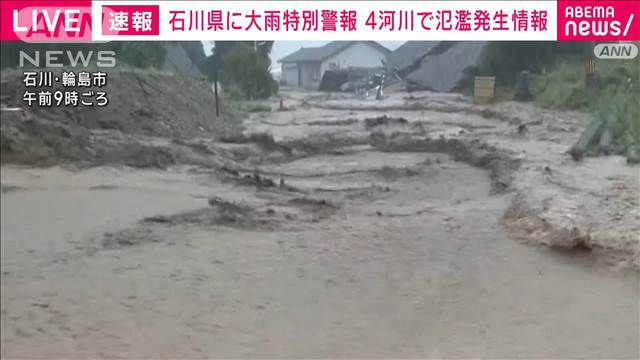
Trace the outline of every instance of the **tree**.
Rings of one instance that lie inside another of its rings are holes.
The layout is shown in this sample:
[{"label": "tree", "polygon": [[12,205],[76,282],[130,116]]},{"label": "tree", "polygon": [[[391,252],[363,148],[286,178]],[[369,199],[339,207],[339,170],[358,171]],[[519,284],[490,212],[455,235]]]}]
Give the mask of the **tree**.
[{"label": "tree", "polygon": [[277,85],[270,73],[270,54],[274,41],[216,41],[211,55],[205,61],[204,71],[211,82],[220,81],[228,93],[235,96],[247,99],[264,98],[269,97],[277,91]]},{"label": "tree", "polygon": [[492,42],[487,46],[486,55],[480,66],[479,72],[494,75],[499,84],[510,85],[514,83],[518,74],[523,70],[527,70],[533,73],[540,73],[543,69],[556,65],[558,61],[566,61],[568,57],[582,57],[585,53],[585,49],[589,47],[589,43],[583,42]]}]

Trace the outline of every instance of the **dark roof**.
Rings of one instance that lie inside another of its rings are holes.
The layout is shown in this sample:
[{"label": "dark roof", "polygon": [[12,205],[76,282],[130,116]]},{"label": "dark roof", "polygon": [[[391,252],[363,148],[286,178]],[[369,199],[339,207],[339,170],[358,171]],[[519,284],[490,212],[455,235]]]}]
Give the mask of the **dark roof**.
[{"label": "dark roof", "polygon": [[[282,63],[289,62],[287,63],[298,62],[317,62],[322,61],[336,54],[350,46],[358,42],[359,41],[334,41],[320,47],[306,48],[302,47],[297,51],[277,61]],[[380,50],[386,54],[390,54],[390,50],[375,41],[362,41]]]},{"label": "dark roof", "polygon": [[389,65],[393,68],[400,70],[410,67],[421,60],[425,56],[440,42],[437,41],[407,41],[395,50],[389,55]]},{"label": "dark roof", "polygon": [[485,50],[489,42],[475,41],[465,41],[463,42],[442,42],[431,50],[427,55],[422,58],[418,67],[406,77],[407,81],[423,88],[429,89],[441,92],[448,92],[456,89],[464,79],[466,75],[466,71],[478,66],[485,54]]}]

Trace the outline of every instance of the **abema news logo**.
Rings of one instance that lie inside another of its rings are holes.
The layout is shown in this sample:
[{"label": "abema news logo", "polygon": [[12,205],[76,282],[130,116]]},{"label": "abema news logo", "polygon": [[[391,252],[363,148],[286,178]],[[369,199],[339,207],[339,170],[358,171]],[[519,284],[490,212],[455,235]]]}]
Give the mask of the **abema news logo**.
[{"label": "abema news logo", "polygon": [[558,1],[558,40],[605,40],[609,41],[630,40],[640,40],[640,7],[638,2],[634,1]]}]

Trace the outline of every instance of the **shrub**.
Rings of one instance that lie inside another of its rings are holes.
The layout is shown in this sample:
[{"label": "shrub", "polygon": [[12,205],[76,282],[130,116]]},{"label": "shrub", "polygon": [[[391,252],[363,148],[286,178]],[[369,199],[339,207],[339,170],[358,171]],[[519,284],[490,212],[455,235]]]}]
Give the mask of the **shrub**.
[{"label": "shrub", "polygon": [[568,109],[580,109],[589,106],[589,100],[585,88],[585,79],[583,67],[577,61],[562,63],[552,71],[544,74],[532,76],[531,87],[531,91],[536,101],[544,107]]}]

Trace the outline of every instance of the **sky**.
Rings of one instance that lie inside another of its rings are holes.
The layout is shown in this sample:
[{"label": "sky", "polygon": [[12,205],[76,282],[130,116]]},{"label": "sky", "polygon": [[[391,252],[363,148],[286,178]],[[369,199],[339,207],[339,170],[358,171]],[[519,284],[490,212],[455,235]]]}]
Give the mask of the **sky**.
[{"label": "sky", "polygon": [[[272,60],[272,69],[279,69],[280,65],[276,61],[296,51],[301,47],[315,47],[322,46],[330,41],[276,41],[272,50],[271,58]],[[403,41],[382,41],[379,43],[393,51],[398,47],[403,44]]]},{"label": "sky", "polygon": [[[276,41],[272,50],[271,56],[272,62],[272,70],[276,70],[280,68],[280,64],[277,63],[278,60],[296,51],[302,47],[315,47],[322,46],[330,41]],[[402,45],[403,41],[382,41],[379,43],[391,50],[394,50],[401,45]],[[209,42],[205,42],[204,46],[206,54],[210,54],[210,50],[213,45]]]}]

